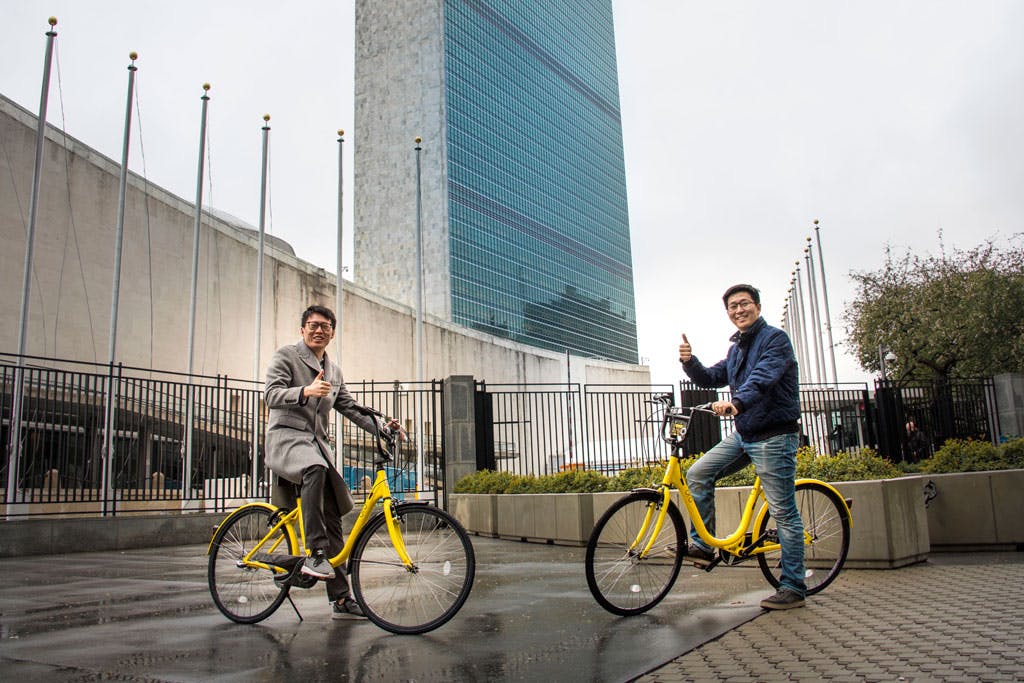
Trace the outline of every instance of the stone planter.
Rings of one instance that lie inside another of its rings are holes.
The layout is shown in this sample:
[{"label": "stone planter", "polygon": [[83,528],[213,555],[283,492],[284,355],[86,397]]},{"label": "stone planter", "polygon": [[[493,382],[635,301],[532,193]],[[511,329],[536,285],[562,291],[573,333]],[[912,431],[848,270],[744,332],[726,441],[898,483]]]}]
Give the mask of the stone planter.
[{"label": "stone planter", "polygon": [[932,547],[945,550],[1007,549],[1012,550],[1024,546],[1024,498],[1021,494],[1024,489],[1024,470],[995,471],[921,476],[925,493],[929,534]]},{"label": "stone planter", "polygon": [[[585,545],[595,522],[622,493],[585,494],[451,494],[450,510],[470,532],[491,537],[569,545]],[[925,560],[929,551],[928,528],[920,477],[908,477],[903,479],[839,483],[835,485],[843,496],[854,500],[851,545],[847,566],[854,568],[895,568]],[[750,487],[721,487],[716,492],[716,515],[720,529],[734,528],[737,524]]]},{"label": "stone planter", "polygon": [[852,568],[897,568],[926,560],[930,549],[929,532],[922,490],[923,482],[919,476],[894,479],[835,483],[834,485],[844,497],[853,500],[851,540],[846,566]]}]

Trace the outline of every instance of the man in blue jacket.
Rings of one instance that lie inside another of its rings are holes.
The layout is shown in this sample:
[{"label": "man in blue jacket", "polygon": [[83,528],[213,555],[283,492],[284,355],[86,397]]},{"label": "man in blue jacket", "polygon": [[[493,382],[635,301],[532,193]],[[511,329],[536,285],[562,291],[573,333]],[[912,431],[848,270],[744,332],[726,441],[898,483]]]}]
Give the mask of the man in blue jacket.
[{"label": "man in blue jacket", "polygon": [[[760,603],[764,609],[789,609],[803,606],[805,596],[803,527],[795,497],[796,452],[798,447],[800,414],[797,364],[791,341],[783,330],[768,325],[762,317],[759,291],[750,285],[740,284],[729,288],[722,297],[728,316],[737,329],[726,358],[710,367],[704,366],[693,353],[685,334],[679,347],[679,358],[688,377],[701,388],[731,387],[731,401],[715,401],[711,407],[718,416],[735,416],[736,430],[707,452],[687,471],[686,479],[697,507],[708,531],[714,534],[714,492],[716,480],[740,469],[751,461],[760,477],[771,515],[776,520],[781,548],[781,577],[778,591]],[[687,558],[699,566],[706,566],[715,556],[693,528]]]}]

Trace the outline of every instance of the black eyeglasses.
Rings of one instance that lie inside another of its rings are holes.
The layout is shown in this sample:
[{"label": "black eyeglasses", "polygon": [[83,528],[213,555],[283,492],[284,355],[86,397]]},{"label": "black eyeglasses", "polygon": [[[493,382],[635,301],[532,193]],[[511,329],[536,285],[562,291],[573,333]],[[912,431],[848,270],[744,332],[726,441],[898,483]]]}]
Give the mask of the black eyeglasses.
[{"label": "black eyeglasses", "polygon": [[741,300],[743,301],[733,302],[727,305],[727,311],[734,312],[740,309],[745,309],[755,305],[755,303],[751,300]]},{"label": "black eyeglasses", "polygon": [[333,330],[333,324],[329,322],[308,321],[305,326],[309,331],[314,331],[321,330],[325,332],[329,332]]}]

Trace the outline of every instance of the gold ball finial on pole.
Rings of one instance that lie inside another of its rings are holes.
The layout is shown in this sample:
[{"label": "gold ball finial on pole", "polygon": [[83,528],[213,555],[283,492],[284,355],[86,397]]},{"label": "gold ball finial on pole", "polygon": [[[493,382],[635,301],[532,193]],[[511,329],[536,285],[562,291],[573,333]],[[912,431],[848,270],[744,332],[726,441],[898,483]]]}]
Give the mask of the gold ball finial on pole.
[{"label": "gold ball finial on pole", "polygon": [[816,227],[819,223],[819,221],[818,219],[814,219],[813,222],[813,223]]},{"label": "gold ball finial on pole", "polygon": [[211,87],[210,83],[203,83],[202,88],[205,91],[209,91]]},{"label": "gold ball finial on pole", "polygon": [[344,130],[342,129],[338,129],[337,133],[339,137],[343,137],[344,135]]},{"label": "gold ball finial on pole", "polygon": [[133,62],[138,59],[138,53],[134,51],[133,51],[129,53],[129,57]]},{"label": "gold ball finial on pole", "polygon": [[269,122],[270,118],[271,118],[269,114],[265,114],[263,115],[263,119],[265,122]]},{"label": "gold ball finial on pole", "polygon": [[57,25],[58,21],[56,17],[51,15],[48,19],[48,24],[52,27]]}]

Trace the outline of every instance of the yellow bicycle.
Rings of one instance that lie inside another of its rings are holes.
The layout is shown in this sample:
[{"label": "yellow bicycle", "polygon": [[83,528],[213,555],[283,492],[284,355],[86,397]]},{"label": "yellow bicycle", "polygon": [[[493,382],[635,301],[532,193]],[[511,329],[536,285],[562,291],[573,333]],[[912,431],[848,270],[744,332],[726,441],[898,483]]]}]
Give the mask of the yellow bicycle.
[{"label": "yellow bicycle", "polygon": [[[456,519],[446,512],[425,502],[400,502],[393,499],[384,466],[393,460],[398,435],[386,427],[376,430],[375,482],[340,552],[329,561],[338,571],[347,563],[352,592],[366,616],[379,627],[397,634],[417,634],[432,630],[448,622],[464,604],[472,588],[475,572],[475,554],[468,535]],[[245,504],[228,515],[217,528],[209,545],[208,583],[215,605],[233,622],[252,624],[271,616],[289,595],[290,588],[311,588],[318,580],[300,573],[306,554],[300,498],[293,510],[261,502]]]},{"label": "yellow bicycle", "polygon": [[[660,487],[636,489],[611,505],[598,521],[588,541],[585,564],[588,585],[597,602],[611,613],[626,616],[643,613],[659,603],[674,585],[687,549],[688,532],[680,511],[670,496],[675,489],[701,539],[719,553],[705,568],[708,572],[720,564],[735,565],[755,558],[770,585],[779,586],[781,546],[758,477],[753,484],[736,530],[725,537],[713,537],[702,521],[680,468],[681,449],[695,412],[712,413],[707,404],[691,407],[673,407],[671,394],[654,396],[654,401],[664,406],[660,436],[672,448]],[[833,486],[815,479],[797,479],[796,498],[805,531],[805,578],[808,596],[820,592],[834,580],[844,564],[849,549],[852,501],[845,500]]]}]

